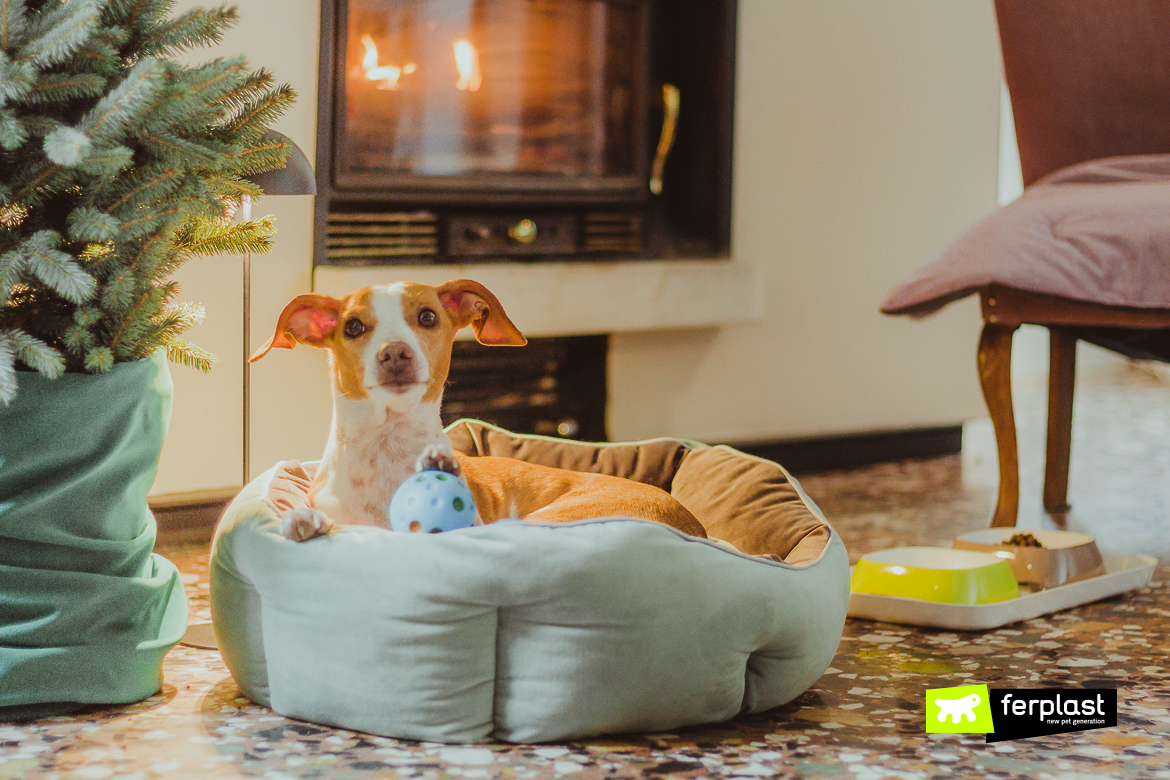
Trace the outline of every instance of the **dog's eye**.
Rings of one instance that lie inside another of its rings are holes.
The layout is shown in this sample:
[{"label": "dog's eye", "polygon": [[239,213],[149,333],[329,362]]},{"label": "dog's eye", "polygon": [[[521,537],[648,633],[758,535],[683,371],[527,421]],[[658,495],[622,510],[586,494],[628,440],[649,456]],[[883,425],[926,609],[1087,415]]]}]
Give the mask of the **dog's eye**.
[{"label": "dog's eye", "polygon": [[438,318],[436,312],[429,308],[423,308],[418,315],[418,321],[419,325],[425,328],[432,328],[436,326],[438,322]]},{"label": "dog's eye", "polygon": [[367,330],[364,324],[360,319],[352,318],[347,321],[344,327],[344,333],[349,338],[356,338],[362,335]]}]

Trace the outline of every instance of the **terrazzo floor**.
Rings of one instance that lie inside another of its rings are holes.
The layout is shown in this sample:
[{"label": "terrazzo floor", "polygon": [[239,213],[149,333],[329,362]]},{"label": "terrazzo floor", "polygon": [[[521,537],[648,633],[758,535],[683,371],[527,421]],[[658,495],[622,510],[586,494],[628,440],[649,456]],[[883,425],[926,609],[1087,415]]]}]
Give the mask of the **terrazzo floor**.
[{"label": "terrazzo floor", "polygon": [[[1161,561],[1150,584],[1130,594],[983,633],[960,633],[850,620],[831,668],[815,686],[791,703],[762,715],[668,733],[627,735],[555,745],[514,746],[499,744],[456,747],[383,738],[292,721],[242,699],[217,652],[178,646],[166,657],[164,689],[144,702],[29,723],[0,724],[0,778],[269,778],[354,778],[628,778],[837,777],[863,780],[891,777],[1170,778],[1170,478],[1170,379],[1147,367],[1116,363],[1078,385],[1071,496],[1074,510],[1063,526],[1093,533],[1105,551],[1156,555]],[[974,422],[966,432],[964,455],[806,477],[801,481],[845,540],[854,561],[866,551],[908,544],[948,543],[956,534],[986,526],[995,494],[994,447],[986,422]],[[989,745],[978,735],[925,735],[924,689],[974,683],[1003,687],[1092,686],[1118,688],[1118,727]],[[1026,383],[1017,390],[1025,492],[1021,526],[1049,528],[1053,523],[1037,511],[1042,464],[1043,386]],[[160,548],[183,572],[193,621],[208,619],[207,553],[203,544]]]}]

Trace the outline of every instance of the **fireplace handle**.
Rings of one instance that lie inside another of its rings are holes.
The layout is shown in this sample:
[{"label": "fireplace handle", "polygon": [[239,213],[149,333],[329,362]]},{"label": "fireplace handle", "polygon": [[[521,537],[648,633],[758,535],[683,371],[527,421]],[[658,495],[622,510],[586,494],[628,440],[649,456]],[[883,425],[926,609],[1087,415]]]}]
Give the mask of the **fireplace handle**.
[{"label": "fireplace handle", "polygon": [[663,84],[662,89],[663,101],[665,110],[662,128],[652,168],[649,186],[652,193],[658,195],[662,193],[664,168],[674,142],[680,103],[680,90],[672,84]]}]

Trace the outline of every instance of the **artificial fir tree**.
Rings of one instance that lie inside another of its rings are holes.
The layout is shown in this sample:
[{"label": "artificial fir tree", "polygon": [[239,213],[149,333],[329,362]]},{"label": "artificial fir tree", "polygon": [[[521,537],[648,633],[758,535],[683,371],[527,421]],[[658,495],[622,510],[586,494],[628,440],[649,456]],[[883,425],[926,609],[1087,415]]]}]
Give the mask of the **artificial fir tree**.
[{"label": "artificial fir tree", "polygon": [[34,369],[51,378],[65,371],[105,372],[118,362],[140,359],[165,346],[171,359],[207,371],[214,358],[178,336],[202,319],[202,307],[176,302],[177,286],[169,277],[186,261],[197,254],[267,252],[273,225],[266,219],[232,225],[229,218],[244,196],[260,196],[259,188],[241,177],[283,166],[287,147],[265,131],[292,102],[295,93],[263,70],[250,71],[242,56],[190,67],[173,59],[177,53],[216,42],[237,17],[234,8],[196,9],[171,19],[172,0],[0,0],[0,406],[15,398],[20,368]]}]

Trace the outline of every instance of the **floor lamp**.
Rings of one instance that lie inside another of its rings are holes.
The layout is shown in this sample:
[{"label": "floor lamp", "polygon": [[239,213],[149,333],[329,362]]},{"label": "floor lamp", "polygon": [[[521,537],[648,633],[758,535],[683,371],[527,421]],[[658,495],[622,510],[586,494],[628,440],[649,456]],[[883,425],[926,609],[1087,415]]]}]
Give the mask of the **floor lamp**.
[{"label": "floor lamp", "polygon": [[[316,195],[315,177],[312,166],[301,149],[284,135],[274,131],[268,131],[262,142],[286,144],[288,149],[287,159],[284,167],[250,176],[245,178],[260,187],[265,195]],[[243,252],[243,301],[242,308],[243,330],[243,392],[242,477],[244,486],[250,481],[250,365],[247,360],[250,355],[250,252]],[[210,620],[190,624],[182,640],[182,644],[201,649],[217,649],[217,641]],[[251,198],[245,195],[241,204],[240,216],[245,222],[251,219]]]},{"label": "floor lamp", "polygon": [[[265,195],[316,195],[315,175],[312,166],[303,151],[285,135],[269,130],[263,140],[269,143],[277,142],[286,144],[288,151],[285,166],[253,175],[244,178],[260,187]],[[250,271],[251,259],[249,251],[243,254],[243,383],[242,484],[246,485],[250,480],[250,365],[248,361],[250,354]],[[251,197],[244,195],[241,206],[243,221],[251,220]]]}]

